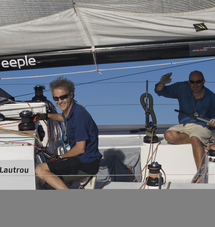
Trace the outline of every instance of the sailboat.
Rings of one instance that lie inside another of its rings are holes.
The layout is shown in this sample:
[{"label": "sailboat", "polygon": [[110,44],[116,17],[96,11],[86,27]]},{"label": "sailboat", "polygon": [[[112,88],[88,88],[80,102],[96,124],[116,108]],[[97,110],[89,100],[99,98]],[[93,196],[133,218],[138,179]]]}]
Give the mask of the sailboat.
[{"label": "sailboat", "polygon": [[[27,2],[23,1],[16,2],[0,0],[0,73],[9,72],[13,73],[29,69],[36,69],[71,66],[93,65],[99,74],[99,64],[168,59],[210,57],[215,55],[215,1],[211,0],[162,1],[158,0],[153,1],[141,0],[134,1],[120,0],[114,0],[106,2],[100,0],[92,1],[80,0],[48,1],[36,0]],[[90,177],[86,185],[82,185],[78,182],[71,182],[68,188],[113,189],[198,189],[202,188],[207,189],[215,188],[215,162],[214,153],[207,152],[205,167],[200,174],[196,170],[192,153],[191,144],[173,145],[166,142],[163,135],[167,127],[157,125],[156,119],[149,107],[150,103],[150,96],[146,82],[146,92],[142,98],[145,107],[146,119],[145,125],[135,129],[131,126],[111,127],[103,125],[99,126],[99,148],[103,155],[98,174]],[[56,112],[54,105],[43,93],[45,86],[35,84],[35,93],[31,100],[16,101],[15,98],[2,89],[0,93],[0,135],[1,139],[0,174],[0,189],[28,189],[33,190],[52,189],[44,182],[40,181],[35,174],[35,166],[40,163],[48,161],[50,154],[66,152],[66,145],[63,140],[63,125],[57,122],[37,120],[36,113]],[[193,179],[199,175],[198,183],[193,183]]]}]

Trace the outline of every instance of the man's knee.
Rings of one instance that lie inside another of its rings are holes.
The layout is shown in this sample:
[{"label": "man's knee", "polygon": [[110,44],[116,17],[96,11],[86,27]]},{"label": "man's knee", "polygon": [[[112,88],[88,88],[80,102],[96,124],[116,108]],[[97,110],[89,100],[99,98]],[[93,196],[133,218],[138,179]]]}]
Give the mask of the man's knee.
[{"label": "man's knee", "polygon": [[44,174],[43,173],[47,168],[48,167],[46,163],[42,163],[38,165],[37,165],[35,169],[35,174],[39,176],[40,175]]},{"label": "man's knee", "polygon": [[171,144],[174,137],[174,131],[167,131],[164,133],[164,137],[167,142],[171,142]]},{"label": "man's knee", "polygon": [[190,143],[190,140],[188,135],[184,133],[181,133],[177,131],[173,130],[169,130],[165,132],[164,135],[165,140],[170,143],[175,144],[185,144]]},{"label": "man's knee", "polygon": [[198,137],[194,136],[193,135],[190,139],[192,145],[196,145],[197,146],[202,145],[202,143]]},{"label": "man's knee", "polygon": [[41,166],[39,166],[42,164],[37,165],[35,169],[35,173],[36,175],[40,175],[41,170]]}]

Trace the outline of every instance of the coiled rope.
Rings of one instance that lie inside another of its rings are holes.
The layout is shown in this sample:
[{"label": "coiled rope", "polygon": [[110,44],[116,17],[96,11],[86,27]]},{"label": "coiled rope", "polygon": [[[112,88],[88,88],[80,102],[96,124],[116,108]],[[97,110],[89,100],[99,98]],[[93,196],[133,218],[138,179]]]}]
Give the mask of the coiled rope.
[{"label": "coiled rope", "polygon": [[[156,126],[157,122],[156,118],[153,108],[153,96],[152,98],[151,93],[150,95],[148,92],[147,97],[149,100],[149,106],[148,111],[150,112],[153,124],[155,124]],[[146,93],[143,93],[140,98],[140,102],[144,110],[147,111],[147,107],[146,103],[144,99],[146,98]]]}]

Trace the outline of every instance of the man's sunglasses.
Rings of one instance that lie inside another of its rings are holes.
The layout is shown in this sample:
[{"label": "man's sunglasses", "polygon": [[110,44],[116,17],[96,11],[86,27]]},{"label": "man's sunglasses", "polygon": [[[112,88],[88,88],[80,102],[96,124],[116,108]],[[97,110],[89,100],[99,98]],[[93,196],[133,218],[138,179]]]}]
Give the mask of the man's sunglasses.
[{"label": "man's sunglasses", "polygon": [[199,84],[204,80],[198,80],[196,81],[190,80],[188,81],[192,84],[197,83],[195,84]]},{"label": "man's sunglasses", "polygon": [[70,94],[66,94],[64,95],[63,95],[59,97],[54,97],[53,95],[53,100],[55,101],[59,101],[59,99],[62,100],[67,99],[69,95]]}]

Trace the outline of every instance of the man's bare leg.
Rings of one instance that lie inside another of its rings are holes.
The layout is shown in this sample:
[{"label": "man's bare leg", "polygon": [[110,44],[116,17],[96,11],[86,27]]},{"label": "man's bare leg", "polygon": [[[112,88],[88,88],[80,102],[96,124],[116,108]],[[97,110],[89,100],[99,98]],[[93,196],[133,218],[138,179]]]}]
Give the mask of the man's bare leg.
[{"label": "man's bare leg", "polygon": [[179,131],[172,130],[168,130],[170,131],[166,131],[164,135],[164,139],[165,138],[167,142],[174,144],[187,144],[191,143],[190,140],[189,136],[187,134],[178,132]]},{"label": "man's bare leg", "polygon": [[37,176],[43,180],[52,187],[56,189],[68,189],[68,188],[64,182],[57,176],[51,172],[50,171],[48,167],[47,163],[41,163],[43,164],[39,164],[36,168],[35,171]]},{"label": "man's bare leg", "polygon": [[202,142],[196,137],[194,137],[194,136],[190,138],[191,143],[193,150],[193,154],[195,162],[197,169],[197,170],[202,167],[203,163],[204,165],[204,160],[202,160],[203,157],[205,152],[204,149]]},{"label": "man's bare leg", "polygon": [[[170,130],[168,131],[166,131],[164,135],[165,139],[170,143],[175,144],[191,144],[192,146],[194,159],[196,166],[197,170],[202,167],[201,160],[202,162],[202,158],[204,155],[204,150],[202,142],[196,137],[193,137],[189,138],[189,136],[187,134],[178,132],[179,131]],[[203,161],[202,163],[204,163]]]}]

